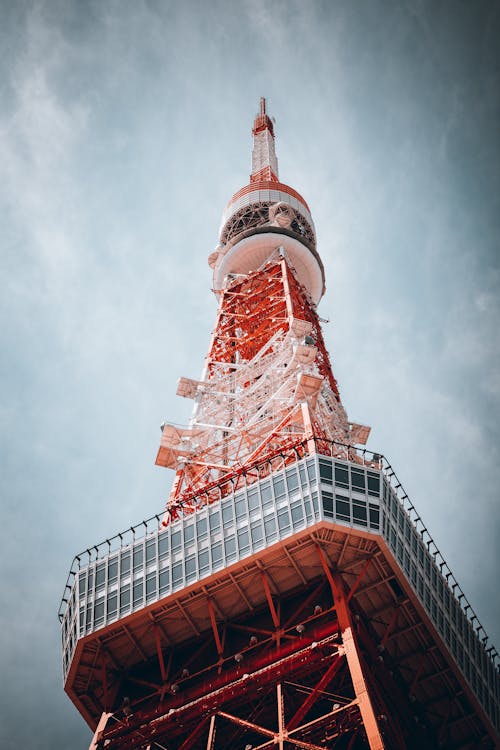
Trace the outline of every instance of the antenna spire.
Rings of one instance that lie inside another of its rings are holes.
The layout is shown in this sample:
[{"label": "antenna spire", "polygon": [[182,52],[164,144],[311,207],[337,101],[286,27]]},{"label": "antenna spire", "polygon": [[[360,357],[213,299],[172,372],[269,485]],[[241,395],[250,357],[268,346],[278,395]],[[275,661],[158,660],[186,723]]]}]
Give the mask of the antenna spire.
[{"label": "antenna spire", "polygon": [[252,172],[250,178],[250,183],[259,182],[279,182],[278,169],[278,164],[275,151],[274,132],[274,127],[273,122],[266,112],[266,101],[265,97],[260,97],[260,110],[255,118],[252,131],[254,140],[253,144],[252,159]]}]

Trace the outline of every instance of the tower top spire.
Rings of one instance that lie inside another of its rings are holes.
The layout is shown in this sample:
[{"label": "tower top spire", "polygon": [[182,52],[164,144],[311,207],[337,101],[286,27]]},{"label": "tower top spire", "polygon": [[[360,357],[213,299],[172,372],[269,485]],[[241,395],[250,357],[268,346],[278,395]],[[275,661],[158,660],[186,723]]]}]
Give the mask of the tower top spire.
[{"label": "tower top spire", "polygon": [[260,109],[255,118],[252,132],[253,136],[252,167],[252,172],[250,176],[250,182],[274,181],[279,182],[278,171],[278,164],[275,151],[274,132],[274,126],[273,122],[266,112],[266,101],[265,97],[260,97]]}]

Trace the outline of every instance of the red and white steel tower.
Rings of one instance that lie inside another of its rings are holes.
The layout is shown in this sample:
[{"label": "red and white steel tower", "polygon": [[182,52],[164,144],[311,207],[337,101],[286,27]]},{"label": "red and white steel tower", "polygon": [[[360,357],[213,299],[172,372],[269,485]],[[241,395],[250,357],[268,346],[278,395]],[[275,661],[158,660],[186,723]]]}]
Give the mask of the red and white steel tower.
[{"label": "red and white steel tower", "polygon": [[73,562],[60,611],[63,635],[63,667],[66,691],[95,733],[90,748],[187,750],[356,749],[498,748],[500,682],[497,656],[473,610],[386,459],[364,448],[370,428],[349,422],[340,399],[316,309],[326,287],[310,211],[301,194],[279,181],[273,125],[263,98],[253,128],[252,171],[249,184],[234,194],[223,214],[218,247],[209,257],[219,309],[201,379],[180,378],[177,394],[195,401],[189,427],[164,424],[156,463],[176,472],[166,511],[81,553]]}]

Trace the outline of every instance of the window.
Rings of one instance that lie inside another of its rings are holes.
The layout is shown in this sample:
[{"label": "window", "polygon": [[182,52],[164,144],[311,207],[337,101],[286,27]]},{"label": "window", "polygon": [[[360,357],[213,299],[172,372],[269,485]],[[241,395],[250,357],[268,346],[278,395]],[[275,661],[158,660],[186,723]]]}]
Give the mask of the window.
[{"label": "window", "polygon": [[156,559],[156,540],[154,539],[148,541],[146,545],[146,564],[150,563]]},{"label": "window", "polygon": [[171,534],[171,545],[172,551],[176,551],[180,549],[181,547],[182,541],[181,536],[181,532],[182,531],[178,530]]},{"label": "window", "polygon": [[290,521],[288,513],[288,509],[286,507],[279,510],[277,518],[278,518],[278,526],[281,532],[285,532],[289,530],[290,526]]},{"label": "window", "polygon": [[369,511],[370,527],[379,529],[379,509],[376,505],[369,504]]},{"label": "window", "polygon": [[195,529],[193,523],[190,523],[184,527],[184,542],[186,546],[194,541],[194,533]]},{"label": "window", "polygon": [[299,480],[295,468],[287,471],[287,478],[286,478],[288,490],[291,492],[299,487]]},{"label": "window", "polygon": [[360,471],[351,467],[351,478],[352,488],[359,490],[364,492],[365,488],[365,476],[364,472]]},{"label": "window", "polygon": [[325,517],[330,518],[334,518],[333,501],[333,494],[328,492],[324,491],[322,493],[323,505],[323,509]]},{"label": "window", "polygon": [[107,604],[107,617],[110,618],[115,616],[117,612],[118,599],[117,592],[115,592],[108,597]]},{"label": "window", "polygon": [[246,513],[246,509],[245,502],[243,498],[239,498],[235,503],[235,509],[236,519],[240,519],[244,517]]},{"label": "window", "polygon": [[238,539],[238,546],[241,553],[248,551],[250,545],[249,536],[249,532],[244,529],[239,529],[237,533]]},{"label": "window", "polygon": [[135,607],[140,604],[142,604],[143,598],[143,581],[141,580],[133,583],[133,606]]},{"label": "window", "polygon": [[208,525],[206,516],[198,519],[196,523],[197,533],[197,538],[200,539],[207,536],[208,530]]},{"label": "window", "polygon": [[353,522],[359,524],[366,526],[367,524],[367,513],[366,506],[353,502]]},{"label": "window", "polygon": [[146,580],[146,596],[148,601],[155,597],[156,593],[156,572],[151,572],[153,573],[148,574]]},{"label": "window", "polygon": [[247,495],[248,507],[250,511],[257,509],[259,506],[259,499],[258,492],[257,488],[253,488],[248,491]]},{"label": "window", "polygon": [[[263,506],[272,501],[272,495],[271,488],[269,482],[261,485],[260,488],[261,495]],[[249,490],[250,495],[251,490]]]},{"label": "window", "polygon": [[165,569],[160,572],[159,577],[159,591],[161,597],[166,594],[169,588],[170,571],[167,569]]},{"label": "window", "polygon": [[160,535],[158,539],[158,551],[160,559],[165,558],[168,553],[168,535],[164,533],[164,534]]},{"label": "window", "polygon": [[220,542],[211,546],[213,564],[217,565],[222,562],[223,555],[222,548],[222,543]]},{"label": "window", "polygon": [[207,572],[209,568],[209,554],[208,550],[204,550],[199,552],[198,557],[200,574]]},{"label": "window", "polygon": [[108,582],[112,582],[116,581],[118,574],[118,563],[117,559],[113,559],[115,560],[110,561],[108,567]]},{"label": "window", "polygon": [[304,515],[302,507],[300,503],[296,503],[291,506],[291,513],[292,523],[295,528],[302,523],[304,519]]},{"label": "window", "polygon": [[220,525],[220,513],[218,511],[210,513],[209,518],[209,523],[210,531],[213,532],[219,529]]},{"label": "window", "polygon": [[380,480],[379,475],[368,471],[367,474],[367,482],[368,494],[374,496],[378,497],[380,492]]},{"label": "window", "polygon": [[251,523],[251,532],[252,542],[254,546],[258,545],[262,542],[263,538],[263,530],[260,522],[256,523]]},{"label": "window", "polygon": [[183,562],[176,562],[172,567],[172,583],[173,587],[176,587],[183,582]]},{"label": "window", "polygon": [[268,539],[272,538],[276,531],[276,522],[274,516],[269,516],[264,520],[265,534],[266,538]]},{"label": "window", "polygon": [[330,462],[326,462],[320,459],[319,463],[320,477],[322,481],[328,484],[332,484],[333,480],[332,465]]},{"label": "window", "polygon": [[349,483],[347,467],[336,463],[335,466],[335,484],[343,487],[347,488]]},{"label": "window", "polygon": [[236,538],[233,536],[227,537],[224,543],[225,553],[226,559],[227,561],[235,559],[236,555]]},{"label": "window", "polygon": [[350,521],[350,505],[347,499],[336,495],[336,513],[338,518],[342,520]]},{"label": "window", "polygon": [[276,498],[280,498],[286,494],[284,478],[283,477],[279,477],[279,478],[274,479],[273,483],[275,496]]},{"label": "window", "polygon": [[223,525],[229,525],[233,522],[234,518],[233,509],[230,505],[226,505],[222,507],[222,517]]},{"label": "window", "polygon": [[105,579],[105,566],[106,565],[102,564],[97,567],[96,571],[96,575],[95,579],[96,583],[96,590],[97,590],[101,589],[104,585]]},{"label": "window", "polygon": [[187,581],[193,580],[196,576],[196,559],[194,555],[187,557],[185,563],[186,577]]},{"label": "window", "polygon": [[141,568],[143,563],[143,549],[142,544],[140,547],[134,548],[133,553],[133,571],[135,572]]}]

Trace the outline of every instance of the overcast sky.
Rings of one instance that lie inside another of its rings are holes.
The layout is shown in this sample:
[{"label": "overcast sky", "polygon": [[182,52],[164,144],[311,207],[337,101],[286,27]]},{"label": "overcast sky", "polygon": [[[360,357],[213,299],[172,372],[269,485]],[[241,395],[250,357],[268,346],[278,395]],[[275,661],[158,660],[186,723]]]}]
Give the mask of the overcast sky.
[{"label": "overcast sky", "polygon": [[389,459],[494,642],[499,646],[499,523],[500,115],[500,3],[427,0],[184,2],[0,1],[0,150],[0,378],[2,541],[0,607],[0,746],[5,750],[87,749],[91,733],[63,693],[57,608],[73,554],[163,509],[173,474],[154,465],[162,420],[187,423],[191,403],[174,396],[178,376],[199,377],[216,313],[207,258],[216,244],[221,212],[230,195],[249,181],[252,121],[262,94],[275,118],[280,178],[300,191],[311,206],[327,277],[327,292],[319,307],[335,374],[350,419],[373,426],[369,446]]}]

